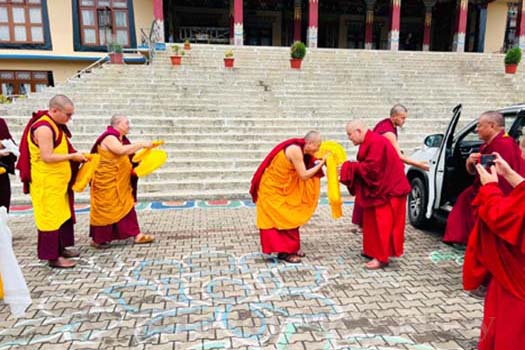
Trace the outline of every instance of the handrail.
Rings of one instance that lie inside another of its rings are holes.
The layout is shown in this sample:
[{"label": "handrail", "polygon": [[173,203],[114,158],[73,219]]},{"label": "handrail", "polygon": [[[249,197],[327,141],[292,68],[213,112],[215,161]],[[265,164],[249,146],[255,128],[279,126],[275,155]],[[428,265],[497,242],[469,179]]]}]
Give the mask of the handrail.
[{"label": "handrail", "polygon": [[76,78],[80,78],[81,75],[91,72],[92,69],[96,68],[101,65],[107,60],[107,56],[105,55],[87,67],[82,69],[66,80],[66,82],[68,82]]}]

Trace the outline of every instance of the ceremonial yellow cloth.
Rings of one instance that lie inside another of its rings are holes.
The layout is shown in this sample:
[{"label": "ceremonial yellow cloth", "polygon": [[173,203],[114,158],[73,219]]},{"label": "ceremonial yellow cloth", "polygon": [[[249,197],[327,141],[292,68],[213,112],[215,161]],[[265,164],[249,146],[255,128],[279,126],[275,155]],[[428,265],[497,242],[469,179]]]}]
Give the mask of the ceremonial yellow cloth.
[{"label": "ceremonial yellow cloth", "polygon": [[269,229],[274,228],[283,230],[296,228],[307,223],[313,214],[317,206],[320,193],[320,178],[315,176],[307,180],[301,180],[291,161],[288,160],[283,150],[276,155],[264,173],[261,180],[258,193],[258,199],[256,203],[257,217],[257,227],[260,229]]},{"label": "ceremonial yellow cloth", "polygon": [[134,205],[134,200],[130,180],[132,165],[127,155],[117,155],[98,146],[98,152],[101,156],[99,164],[95,171],[91,184],[91,197],[90,224],[94,226],[105,226],[119,222],[122,218],[130,212]]},{"label": "ceremonial yellow cloth", "polygon": [[[69,160],[53,163],[47,163],[42,160],[39,147],[32,142],[30,133],[28,133],[28,141],[31,163],[31,177],[30,192],[34,213],[35,220],[37,229],[41,231],[53,231],[58,230],[63,223],[72,217],[71,215],[67,190],[72,175]],[[56,136],[62,135],[53,151],[54,154],[68,154],[68,146],[65,133],[60,133],[58,128],[54,121],[48,116],[44,116],[38,121],[48,121],[52,127]]]}]

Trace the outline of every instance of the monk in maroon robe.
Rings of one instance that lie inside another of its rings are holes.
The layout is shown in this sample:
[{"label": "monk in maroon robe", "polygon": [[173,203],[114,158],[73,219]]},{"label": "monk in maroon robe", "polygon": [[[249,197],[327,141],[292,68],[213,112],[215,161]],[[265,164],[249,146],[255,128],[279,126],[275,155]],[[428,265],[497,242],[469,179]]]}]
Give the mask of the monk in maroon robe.
[{"label": "monk in maroon robe", "polygon": [[[494,165],[488,171],[479,164],[475,165],[482,185],[473,201],[477,214],[477,219],[469,239],[463,267],[463,281],[465,290],[474,290],[486,281],[490,280],[484,302],[484,318],[482,323],[480,340],[478,346],[478,350],[499,350],[522,349],[525,345],[525,225],[525,182],[523,177],[511,168],[509,164],[499,155],[495,153],[497,157]],[[506,197],[498,183],[502,179],[513,189]]]},{"label": "monk in maroon robe", "polygon": [[360,145],[357,157],[357,162],[349,161],[345,162],[341,168],[340,181],[348,186],[349,190],[363,206],[363,253],[373,259],[364,266],[368,269],[377,269],[387,265],[391,256],[400,257],[403,253],[404,233],[406,209],[406,196],[410,191],[410,186],[404,172],[403,163],[399,157],[396,150],[386,138],[370,130],[359,120],[348,123],[346,130],[349,138],[355,145]]},{"label": "monk in maroon robe", "polygon": [[[480,187],[480,181],[479,176],[476,171],[475,166],[479,162],[481,154],[489,154],[496,152],[500,154],[512,168],[520,174],[525,176],[525,164],[521,155],[521,151],[514,139],[505,133],[505,124],[504,117],[498,112],[488,111],[480,115],[476,130],[480,139],[485,142],[480,148],[480,153],[471,153],[466,162],[466,168],[469,173],[476,176],[472,185],[466,188],[458,197],[453,209],[449,215],[443,241],[449,243],[453,243],[466,244],[470,233],[477,219],[471,203],[476,196]],[[505,179],[499,179],[498,183],[500,188],[505,195],[509,193],[512,188]]]},{"label": "monk in maroon robe", "polygon": [[0,175],[0,206],[4,206],[9,211],[11,196],[11,192],[9,174],[14,174],[15,164],[17,158],[12,153],[5,149],[1,142],[3,140],[9,140],[14,141],[10,133],[7,125],[4,119],[0,118],[0,167],[2,167],[7,171]]},{"label": "monk in maroon robe", "polygon": [[[400,104],[395,104],[390,111],[390,117],[382,120],[375,125],[373,131],[387,138],[397,151],[400,158],[405,164],[412,165],[426,171],[430,170],[427,163],[414,160],[408,157],[402,152],[398,143],[398,136],[397,127],[402,127],[407,119],[408,111],[406,107]],[[361,204],[356,200],[354,204],[352,219],[352,223],[362,226],[362,218],[363,212]]]}]

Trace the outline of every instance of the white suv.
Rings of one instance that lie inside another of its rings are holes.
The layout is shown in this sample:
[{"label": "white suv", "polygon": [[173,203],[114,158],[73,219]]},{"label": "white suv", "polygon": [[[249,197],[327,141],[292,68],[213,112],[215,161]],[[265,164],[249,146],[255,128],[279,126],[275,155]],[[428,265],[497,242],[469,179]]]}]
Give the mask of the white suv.
[{"label": "white suv", "polygon": [[[467,173],[465,166],[466,160],[471,152],[479,152],[479,148],[482,143],[476,132],[477,118],[456,132],[456,128],[461,115],[462,106],[458,105],[453,110],[453,116],[448,126],[445,134],[435,134],[425,137],[422,148],[417,150],[411,155],[412,159],[429,161],[430,170],[426,172],[414,167],[408,167],[406,173],[412,189],[408,197],[408,217],[411,224],[417,228],[424,228],[433,220],[445,221],[459,194],[472,183],[474,177]],[[517,141],[521,138],[525,122],[525,103],[498,110],[504,115],[507,133]]]}]

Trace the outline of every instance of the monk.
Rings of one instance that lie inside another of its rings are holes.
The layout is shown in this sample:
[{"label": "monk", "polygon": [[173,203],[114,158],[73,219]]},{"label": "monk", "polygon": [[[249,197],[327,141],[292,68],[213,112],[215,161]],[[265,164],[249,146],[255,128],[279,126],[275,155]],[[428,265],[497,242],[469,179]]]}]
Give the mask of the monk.
[{"label": "monk", "polygon": [[111,241],[116,240],[123,240],[134,236],[134,243],[139,244],[151,243],[155,240],[153,236],[141,233],[135,209],[134,185],[136,186],[136,178],[132,173],[132,164],[130,159],[135,152],[142,148],[151,148],[153,144],[147,142],[131,144],[126,136],[130,130],[129,119],[125,116],[116,114],[112,116],[110,124],[105,132],[100,135],[92,148],[90,153],[98,153],[101,157],[99,165],[95,171],[91,184],[90,233],[92,240],[91,244],[94,248],[101,249],[108,248]]},{"label": "monk", "polygon": [[75,261],[68,259],[79,255],[78,251],[65,249],[74,246],[74,228],[75,218],[73,205],[74,201],[72,188],[75,172],[78,168],[78,163],[86,161],[85,155],[75,150],[69,141],[71,134],[66,126],[74,112],[74,104],[66,95],[55,95],[49,102],[49,110],[35,112],[25,128],[20,144],[20,157],[17,164],[24,187],[24,193],[30,193],[33,207],[35,221],[38,232],[38,257],[42,260],[48,260],[49,266],[60,268],[71,268],[75,266]]},{"label": "monk", "polygon": [[300,240],[299,227],[307,223],[313,214],[317,206],[320,193],[320,178],[322,174],[321,168],[325,164],[326,156],[316,163],[314,155],[319,149],[322,141],[320,133],[316,131],[309,131],[304,138],[290,139],[279,144],[272,150],[258,168],[251,182],[250,194],[256,205],[257,219],[256,224],[260,231],[260,237],[263,254],[278,253],[278,258],[290,263],[300,263],[304,254],[300,249]]},{"label": "monk", "polygon": [[0,117],[0,167],[4,168],[5,172],[2,174],[0,174],[0,206],[6,207],[8,213],[9,212],[11,197],[11,190],[10,183],[9,174],[14,174],[15,164],[17,157],[5,147],[2,143],[2,141],[7,140],[14,141],[10,133],[7,125],[4,119]]},{"label": "monk", "polygon": [[[480,148],[480,152],[470,154],[466,162],[466,168],[467,172],[475,176],[473,184],[465,189],[458,197],[451,212],[448,217],[446,228],[443,241],[449,243],[466,244],[471,231],[477,218],[471,204],[477,193],[481,184],[475,166],[479,161],[482,154],[489,154],[496,152],[516,171],[521,175],[525,175],[525,164],[521,154],[521,150],[512,137],[505,133],[505,123],[503,115],[499,112],[489,111],[481,114],[478,120],[478,124],[476,130],[480,139],[484,142]],[[508,182],[504,179],[500,179],[498,183],[503,193],[508,194],[512,188]]]},{"label": "monk", "polygon": [[[389,140],[396,150],[400,158],[405,164],[417,167],[427,172],[430,168],[426,162],[418,161],[412,159],[405,155],[400,148],[398,141],[398,135],[397,128],[404,125],[408,116],[408,109],[401,104],[395,104],[390,111],[390,117],[382,120],[375,125],[373,131],[383,136]],[[352,219],[352,223],[362,226],[363,212],[361,204],[356,200],[354,204]]]},{"label": "monk", "polygon": [[[478,289],[484,281],[490,280],[484,302],[484,316],[481,328],[481,333],[478,350],[498,350],[521,349],[525,343],[525,229],[525,179],[510,166],[497,152],[495,164],[487,170],[479,164],[476,165],[481,185],[473,202],[478,215],[467,246],[463,269],[464,290]],[[513,189],[506,197],[498,183],[504,179]]]},{"label": "monk", "polygon": [[347,123],[346,129],[347,135],[354,145],[359,145],[357,161],[347,161],[341,166],[340,180],[363,206],[363,254],[373,259],[364,265],[366,269],[378,269],[388,265],[390,256],[400,257],[403,253],[404,235],[406,208],[406,197],[410,190],[410,186],[404,172],[404,166],[394,147],[385,137],[368,129],[362,121],[357,120]]}]

